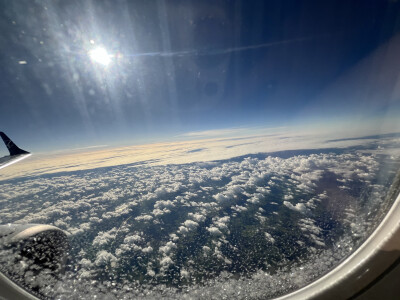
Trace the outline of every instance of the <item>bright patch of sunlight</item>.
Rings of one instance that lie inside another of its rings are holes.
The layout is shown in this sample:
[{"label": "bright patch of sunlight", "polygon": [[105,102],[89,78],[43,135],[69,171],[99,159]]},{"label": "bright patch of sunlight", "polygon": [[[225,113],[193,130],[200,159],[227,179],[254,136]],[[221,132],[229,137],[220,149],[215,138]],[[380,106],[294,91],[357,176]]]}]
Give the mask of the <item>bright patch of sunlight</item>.
[{"label": "bright patch of sunlight", "polygon": [[101,47],[97,47],[89,51],[88,54],[91,60],[102,65],[107,66],[111,63],[111,59],[112,55],[109,54],[105,48]]}]

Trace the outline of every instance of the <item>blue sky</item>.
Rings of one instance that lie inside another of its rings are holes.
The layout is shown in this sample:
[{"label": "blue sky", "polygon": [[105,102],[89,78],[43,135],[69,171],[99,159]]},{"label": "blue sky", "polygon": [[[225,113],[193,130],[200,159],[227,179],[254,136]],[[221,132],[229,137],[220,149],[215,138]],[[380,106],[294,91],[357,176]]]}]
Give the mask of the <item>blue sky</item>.
[{"label": "blue sky", "polygon": [[[396,59],[399,27],[399,4],[395,1],[253,1],[57,1],[35,3],[31,1],[5,2],[1,3],[1,20],[0,57],[2,65],[0,76],[0,128],[18,141],[34,150],[69,148],[99,145],[124,145],[171,140],[187,132],[243,127],[264,126],[268,127],[308,125],[346,121],[363,122],[370,118],[396,116],[399,111],[399,93],[396,89],[398,72]],[[90,54],[93,49],[104,49],[110,56],[110,63],[106,66],[93,60]]]}]

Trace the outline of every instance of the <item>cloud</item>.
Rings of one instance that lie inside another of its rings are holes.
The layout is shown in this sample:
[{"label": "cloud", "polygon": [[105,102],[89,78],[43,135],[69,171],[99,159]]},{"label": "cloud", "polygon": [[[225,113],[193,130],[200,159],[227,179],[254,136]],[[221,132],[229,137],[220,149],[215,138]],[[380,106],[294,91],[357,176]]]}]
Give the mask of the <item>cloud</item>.
[{"label": "cloud", "polygon": [[108,252],[104,250],[100,250],[96,255],[95,265],[101,267],[99,266],[104,266],[109,264],[113,267],[115,267],[117,260],[117,259],[115,256]]},{"label": "cloud", "polygon": [[109,243],[115,239],[117,230],[118,229],[114,228],[109,231],[105,232],[100,231],[92,243],[95,246],[103,246]]},{"label": "cloud", "polygon": [[203,131],[194,131],[182,134],[180,137],[196,137],[194,138],[203,137],[208,137],[206,138],[215,137],[228,136],[246,133],[249,130],[246,128],[230,128],[226,129],[211,130]]},{"label": "cloud", "polygon": [[171,208],[175,206],[174,202],[173,202],[169,200],[160,200],[155,203],[154,208],[158,209]]},{"label": "cloud", "polygon": [[[0,180],[65,172],[71,172],[79,170],[88,170],[96,168],[130,164],[145,165],[185,164],[195,162],[207,162],[215,160],[228,159],[244,155],[299,149],[320,149],[328,147],[345,147],[367,145],[372,142],[367,139],[360,139],[344,140],[338,136],[338,132],[334,127],[320,127],[311,129],[307,128],[270,128],[266,127],[244,128],[232,128],[188,133],[180,138],[197,138],[197,140],[187,140],[164,143],[102,149],[96,148],[84,151],[52,154],[34,154],[22,163],[15,164],[6,172],[0,173]],[[311,166],[298,165],[298,171]],[[220,137],[222,135],[232,135],[232,138]],[[387,142],[392,144],[396,142],[394,138]],[[397,152],[398,146],[390,148]],[[334,140],[327,145],[326,140]],[[196,148],[203,150],[193,152]]]},{"label": "cloud", "polygon": [[184,222],[184,226],[189,230],[192,230],[198,227],[200,225],[196,222],[191,220],[187,220]]},{"label": "cloud", "polygon": [[174,263],[172,259],[170,257],[167,256],[163,257],[160,261],[160,265],[163,267],[168,267],[168,266],[173,264]]},{"label": "cloud", "polygon": [[287,201],[284,201],[283,204],[287,207],[292,210],[297,211],[303,214],[309,213],[308,212],[308,210],[304,203],[298,203],[295,205],[294,205]]},{"label": "cloud", "polygon": [[177,248],[176,243],[175,243],[171,241],[170,241],[166,243],[167,244],[159,248],[159,252],[166,254],[168,254],[173,251],[173,250]]},{"label": "cloud", "polygon": [[197,222],[202,222],[207,218],[203,215],[198,213],[189,213],[188,216],[192,218]]},{"label": "cloud", "polygon": [[265,237],[267,241],[273,244],[275,243],[275,240],[272,236],[272,235],[267,232],[263,233],[265,234]]},{"label": "cloud", "polygon": [[[173,264],[180,279],[201,278],[204,266],[213,266],[213,276],[219,277],[221,270],[230,270],[232,265],[249,269],[257,277],[258,268],[237,260],[238,256],[243,255],[243,245],[247,244],[248,254],[257,253],[259,261],[268,265],[269,247],[276,247],[277,255],[283,255],[277,245],[291,243],[293,248],[303,247],[308,256],[315,255],[329,246],[333,237],[325,235],[317,220],[318,208],[331,197],[332,190],[340,195],[349,196],[346,190],[356,186],[368,189],[375,200],[363,199],[372,207],[379,207],[383,199],[377,196],[386,194],[386,189],[381,183],[371,184],[380,173],[381,169],[379,158],[374,154],[363,152],[345,152],[331,153],[314,151],[314,154],[297,153],[280,157],[276,155],[261,154],[220,161],[182,164],[148,165],[128,165],[26,178],[2,183],[0,219],[2,223],[43,223],[54,224],[73,234],[71,238],[74,246],[71,254],[79,267],[78,279],[94,280],[101,270],[108,275],[107,266],[114,265],[134,278],[140,278],[158,283],[166,275],[175,276],[170,268]],[[357,209],[352,203],[360,204],[355,200],[344,203],[343,218],[338,224],[353,234],[362,234],[364,228]],[[294,230],[287,233],[293,238],[283,242],[280,230],[284,230],[283,226],[289,226]],[[326,175],[332,178],[329,189],[325,188]],[[143,282],[133,280],[132,285],[140,286]],[[279,222],[283,217],[287,218],[284,225]]]},{"label": "cloud", "polygon": [[213,227],[213,226],[206,229],[211,233],[211,235],[215,236],[219,236],[223,234],[222,233],[217,227]]}]

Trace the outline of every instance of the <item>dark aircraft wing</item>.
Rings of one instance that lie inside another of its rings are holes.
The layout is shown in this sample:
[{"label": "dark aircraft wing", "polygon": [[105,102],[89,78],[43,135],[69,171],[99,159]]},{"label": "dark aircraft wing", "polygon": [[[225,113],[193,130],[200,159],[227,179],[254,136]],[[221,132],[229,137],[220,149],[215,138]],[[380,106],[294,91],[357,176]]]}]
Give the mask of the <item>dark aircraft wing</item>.
[{"label": "dark aircraft wing", "polygon": [[26,158],[31,155],[29,152],[22,149],[17,146],[4,132],[0,132],[0,135],[10,154],[9,156],[5,156],[0,158],[0,169],[22,160],[22,159]]}]

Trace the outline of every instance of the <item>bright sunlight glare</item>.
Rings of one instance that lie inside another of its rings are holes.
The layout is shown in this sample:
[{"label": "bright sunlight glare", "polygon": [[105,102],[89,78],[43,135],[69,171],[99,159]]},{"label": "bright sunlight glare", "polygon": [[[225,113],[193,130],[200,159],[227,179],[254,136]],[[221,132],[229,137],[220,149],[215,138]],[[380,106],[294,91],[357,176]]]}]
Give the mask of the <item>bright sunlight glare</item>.
[{"label": "bright sunlight glare", "polygon": [[97,47],[97,48],[90,50],[88,53],[89,56],[92,61],[103,65],[106,66],[110,64],[111,60],[111,55],[109,54],[108,53],[106,49],[102,47]]}]

